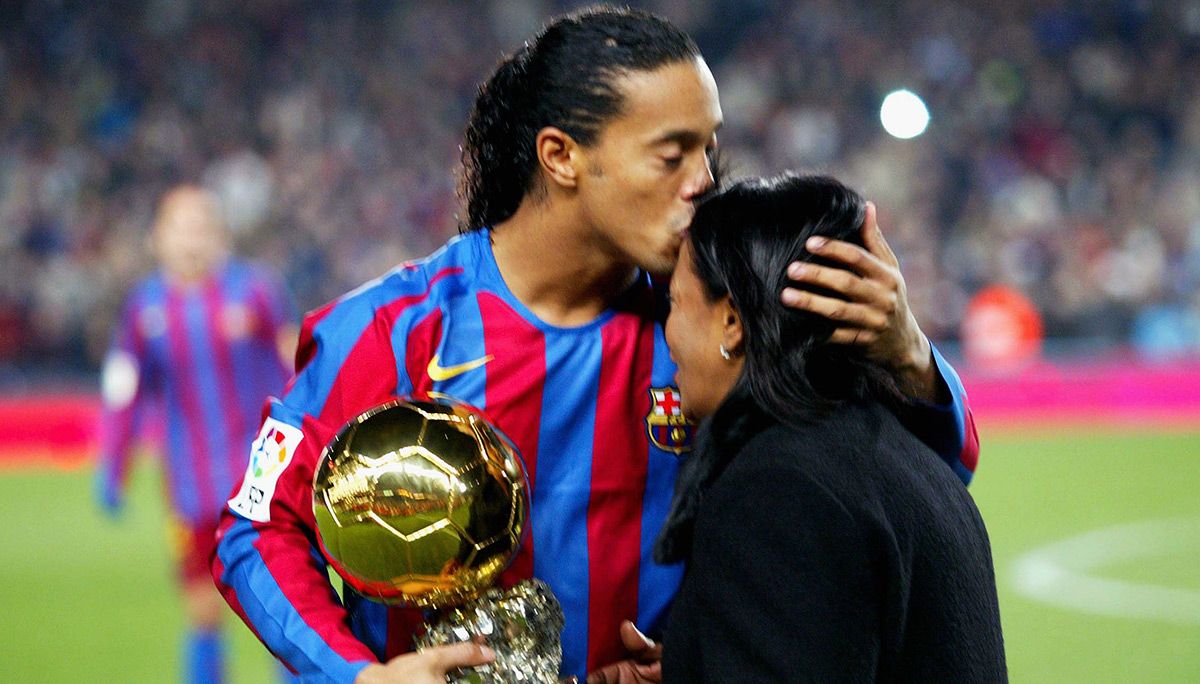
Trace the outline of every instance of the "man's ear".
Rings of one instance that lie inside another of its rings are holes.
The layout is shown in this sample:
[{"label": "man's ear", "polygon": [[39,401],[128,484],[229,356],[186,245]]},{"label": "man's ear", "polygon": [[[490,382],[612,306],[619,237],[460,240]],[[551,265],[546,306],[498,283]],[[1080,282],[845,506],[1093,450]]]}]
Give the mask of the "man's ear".
[{"label": "man's ear", "polygon": [[558,128],[548,125],[539,131],[535,140],[535,149],[540,167],[546,175],[548,182],[564,188],[575,188],[578,180],[578,167],[582,162],[579,146],[570,135]]},{"label": "man's ear", "polygon": [[744,335],[742,321],[740,314],[734,306],[730,296],[726,294],[721,304],[721,313],[723,325],[723,347],[732,354],[743,354]]}]

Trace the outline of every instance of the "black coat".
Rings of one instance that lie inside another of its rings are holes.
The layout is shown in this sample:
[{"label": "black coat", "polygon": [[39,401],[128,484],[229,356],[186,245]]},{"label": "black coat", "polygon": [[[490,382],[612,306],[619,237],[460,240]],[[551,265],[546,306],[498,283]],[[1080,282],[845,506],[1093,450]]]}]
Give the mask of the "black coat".
[{"label": "black coat", "polygon": [[1005,682],[1006,667],[990,548],[984,524],[969,494],[953,472],[879,404],[847,405],[814,424],[797,427],[771,424],[755,433],[706,485],[697,505],[688,570],[670,617],[664,640],[665,682]]}]

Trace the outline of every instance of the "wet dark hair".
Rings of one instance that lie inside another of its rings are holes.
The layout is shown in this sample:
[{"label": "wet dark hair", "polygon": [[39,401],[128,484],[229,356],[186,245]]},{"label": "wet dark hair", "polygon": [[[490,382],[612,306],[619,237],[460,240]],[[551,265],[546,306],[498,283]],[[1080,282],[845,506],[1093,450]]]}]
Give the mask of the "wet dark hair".
[{"label": "wet dark hair", "polygon": [[600,5],[560,17],[548,24],[532,42],[504,58],[479,90],[470,114],[461,153],[462,169],[458,190],[467,215],[460,217],[460,231],[495,225],[511,217],[537,181],[536,135],[545,126],[557,126],[582,145],[593,144],[603,124],[621,111],[623,97],[614,82],[623,73],[653,70],[661,66],[700,57],[699,49],[688,35],[667,21],[645,12]]},{"label": "wet dark hair", "polygon": [[842,401],[871,398],[893,403],[901,398],[891,374],[865,357],[860,347],[827,343],[838,323],[821,316],[786,307],[780,301],[781,290],[790,285],[785,268],[792,261],[827,263],[804,248],[807,238],[817,235],[862,245],[861,228],[866,212],[865,199],[833,178],[789,173],[768,179],[742,181],[732,185],[700,204],[689,233],[694,269],[710,302],[728,294],[742,319],[745,361],[743,371],[729,398],[750,400],[761,412],[789,421],[805,420],[835,408]]}]

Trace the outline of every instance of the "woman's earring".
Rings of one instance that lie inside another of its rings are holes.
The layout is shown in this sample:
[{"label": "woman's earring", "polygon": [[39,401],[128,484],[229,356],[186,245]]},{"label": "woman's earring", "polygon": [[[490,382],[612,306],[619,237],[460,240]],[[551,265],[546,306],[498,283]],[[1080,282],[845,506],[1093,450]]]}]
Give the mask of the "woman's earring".
[{"label": "woman's earring", "polygon": [[720,353],[723,359],[730,360],[731,358],[730,352],[726,348],[723,342],[720,346]]}]

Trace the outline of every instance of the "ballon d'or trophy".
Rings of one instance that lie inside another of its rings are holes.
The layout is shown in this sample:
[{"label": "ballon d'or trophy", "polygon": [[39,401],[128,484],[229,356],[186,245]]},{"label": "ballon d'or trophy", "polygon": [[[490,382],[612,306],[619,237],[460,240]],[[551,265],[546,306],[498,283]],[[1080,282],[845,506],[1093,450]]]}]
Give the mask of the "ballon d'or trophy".
[{"label": "ballon d'or trophy", "polygon": [[362,595],[385,604],[426,608],[426,632],[416,638],[418,649],[484,637],[497,656],[493,663],[455,671],[449,678],[451,682],[539,684],[557,682],[562,655],[563,610],[547,586],[539,580],[525,580],[504,591],[492,586],[517,553],[528,518],[528,482],[517,447],[474,408],[448,400],[401,399],[369,410],[347,423],[323,452],[314,477],[313,504],[321,550],[346,584]]}]

